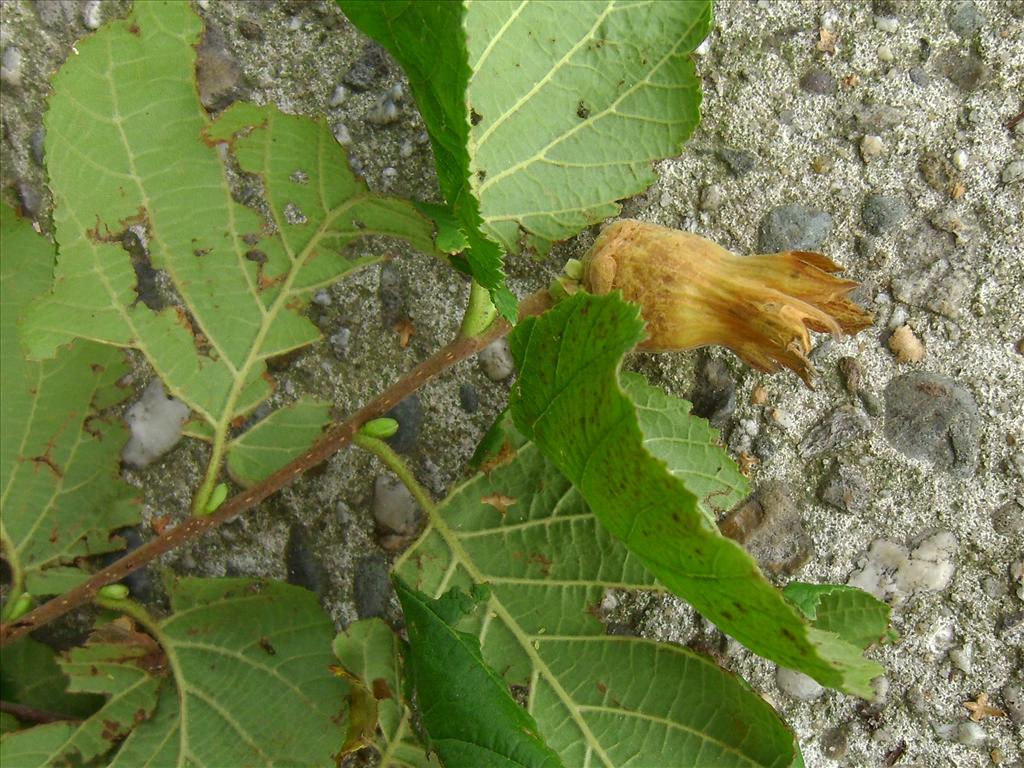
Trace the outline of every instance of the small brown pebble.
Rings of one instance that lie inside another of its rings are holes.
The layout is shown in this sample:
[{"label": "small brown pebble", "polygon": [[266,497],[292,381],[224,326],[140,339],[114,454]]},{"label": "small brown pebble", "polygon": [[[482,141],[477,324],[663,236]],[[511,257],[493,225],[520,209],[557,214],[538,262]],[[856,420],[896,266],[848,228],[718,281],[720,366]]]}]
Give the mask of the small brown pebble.
[{"label": "small brown pebble", "polygon": [[904,324],[894,331],[888,342],[889,347],[901,363],[911,363],[921,361],[925,355],[924,347],[909,325]]},{"label": "small brown pebble", "polygon": [[854,357],[845,356],[839,359],[839,369],[844,381],[844,384],[849,394],[854,395],[860,390],[860,386],[863,370],[861,365]]},{"label": "small brown pebble", "polygon": [[762,385],[758,385],[751,393],[751,403],[754,405],[762,405],[768,400],[768,391],[766,387]]},{"label": "small brown pebble", "polygon": [[1018,354],[1024,355],[1024,338],[1018,341],[1016,348]]}]

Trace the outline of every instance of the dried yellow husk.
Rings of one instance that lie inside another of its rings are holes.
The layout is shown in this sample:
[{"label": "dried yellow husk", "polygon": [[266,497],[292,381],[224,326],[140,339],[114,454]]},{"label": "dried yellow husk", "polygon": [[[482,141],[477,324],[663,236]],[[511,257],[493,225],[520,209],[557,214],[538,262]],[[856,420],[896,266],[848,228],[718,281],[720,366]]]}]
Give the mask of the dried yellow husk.
[{"label": "dried yellow husk", "polygon": [[841,269],[822,254],[798,251],[740,257],[709,240],[693,234],[634,220],[619,220],[605,228],[584,260],[583,286],[595,295],[621,290],[625,299],[639,304],[649,335],[639,348],[652,351],[686,350],[709,345],[726,346],[754,368],[771,373],[788,366],[810,386],[814,369],[808,357],[812,347],[809,330],[834,334],[853,333],[871,326],[872,317],[846,297],[859,283],[832,276]]}]

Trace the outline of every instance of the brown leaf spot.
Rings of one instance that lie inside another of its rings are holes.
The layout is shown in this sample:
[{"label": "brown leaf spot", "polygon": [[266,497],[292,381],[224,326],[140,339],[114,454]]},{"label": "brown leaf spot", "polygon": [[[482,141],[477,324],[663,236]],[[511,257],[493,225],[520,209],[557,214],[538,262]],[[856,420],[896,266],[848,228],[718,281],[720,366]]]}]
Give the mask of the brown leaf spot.
[{"label": "brown leaf spot", "polygon": [[488,474],[496,468],[508,462],[514,457],[515,453],[514,449],[510,441],[506,439],[503,443],[497,454],[480,464],[480,469],[483,473]]},{"label": "brown leaf spot", "polygon": [[115,742],[119,737],[121,729],[121,724],[113,720],[104,720],[103,723],[104,727],[100,737],[106,741]]},{"label": "brown leaf spot", "polygon": [[503,516],[507,513],[508,509],[517,502],[517,498],[498,494],[492,494],[480,498],[481,503],[492,506]]},{"label": "brown leaf spot", "polygon": [[44,465],[50,469],[58,480],[64,476],[59,466],[47,455],[41,455],[39,456],[30,457],[29,460],[39,465]]},{"label": "brown leaf spot", "polygon": [[391,699],[393,696],[388,683],[386,679],[382,678],[377,678],[372,681],[372,689],[375,699],[380,700]]}]

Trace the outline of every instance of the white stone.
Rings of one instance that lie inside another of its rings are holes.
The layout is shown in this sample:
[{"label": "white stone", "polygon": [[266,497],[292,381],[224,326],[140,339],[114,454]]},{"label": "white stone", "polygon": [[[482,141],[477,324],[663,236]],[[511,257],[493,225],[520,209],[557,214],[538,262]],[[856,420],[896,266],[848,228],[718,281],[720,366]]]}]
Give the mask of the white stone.
[{"label": "white stone", "polygon": [[19,49],[14,46],[9,46],[3,50],[2,56],[0,56],[0,80],[12,86],[16,86],[20,84],[21,80],[22,64],[22,55]]},{"label": "white stone", "polygon": [[960,170],[966,169],[969,159],[968,155],[963,149],[958,149],[953,153],[952,160],[953,165]]},{"label": "white stone", "polygon": [[333,107],[340,106],[345,100],[348,94],[344,85],[339,84],[334,90],[328,102],[328,106]]},{"label": "white stone", "polygon": [[124,418],[131,430],[131,437],[122,452],[122,460],[128,465],[139,468],[145,467],[170,450],[180,439],[183,426],[190,416],[190,408],[180,400],[167,397],[161,379],[155,378],[147,385],[140,399],[127,410]]},{"label": "white stone", "polygon": [[512,375],[515,370],[515,364],[507,340],[503,338],[492,343],[479,352],[477,357],[481,368],[486,376],[493,381],[501,381]]},{"label": "white stone", "polygon": [[948,586],[955,572],[953,557],[957,547],[956,538],[949,531],[941,531],[925,539],[911,552],[900,544],[880,539],[873,542],[868,552],[857,561],[857,569],[850,576],[847,583],[865,590],[881,599],[896,603],[918,591],[940,591]]},{"label": "white stone", "polygon": [[352,138],[349,130],[344,123],[338,122],[333,129],[333,135],[340,145],[347,146],[352,143]]},{"label": "white stone", "polygon": [[694,54],[698,56],[705,56],[708,52],[710,48],[711,42],[711,37],[709,36],[702,41],[694,51]]},{"label": "white stone", "polygon": [[862,157],[866,162],[880,155],[884,149],[884,143],[880,136],[868,134],[864,136],[860,144],[860,152]]},{"label": "white stone", "polygon": [[415,530],[418,508],[416,501],[404,484],[391,475],[379,475],[375,482],[372,508],[373,516],[378,525],[392,532],[402,534],[409,533]]},{"label": "white stone", "polygon": [[90,30],[96,30],[101,26],[102,22],[101,5],[99,0],[89,0],[82,9],[82,21],[84,26]]},{"label": "white stone", "polygon": [[885,63],[891,63],[895,59],[892,49],[887,45],[881,45],[877,50],[878,59]]},{"label": "white stone", "polygon": [[896,32],[899,26],[899,22],[896,17],[888,16],[876,16],[874,20],[875,27],[880,31],[891,34]]},{"label": "white stone", "polygon": [[701,193],[700,204],[701,209],[707,211],[713,211],[720,208],[724,200],[724,194],[721,186],[717,184],[711,184],[703,188]]},{"label": "white stone", "polygon": [[783,692],[796,699],[803,701],[811,701],[823,696],[824,688],[810,677],[798,671],[778,666],[776,673],[776,683]]}]

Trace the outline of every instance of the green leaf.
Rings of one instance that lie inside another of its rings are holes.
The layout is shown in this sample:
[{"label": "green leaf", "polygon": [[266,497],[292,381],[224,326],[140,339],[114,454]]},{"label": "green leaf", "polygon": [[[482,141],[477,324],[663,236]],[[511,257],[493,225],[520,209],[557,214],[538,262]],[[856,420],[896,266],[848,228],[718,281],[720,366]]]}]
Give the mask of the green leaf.
[{"label": "green leaf", "polygon": [[[762,574],[751,556],[736,543],[720,535],[711,514],[701,508],[714,500],[704,482],[716,477],[733,478],[724,498],[738,498],[740,492],[719,448],[703,454],[655,447],[641,427],[649,429],[654,421],[643,410],[658,400],[647,390],[641,413],[627,395],[640,389],[633,379],[621,384],[617,373],[623,357],[643,337],[644,327],[637,308],[614,294],[599,297],[579,293],[540,317],[524,321],[512,336],[512,350],[521,368],[510,405],[516,423],[575,485],[605,527],[629,548],[663,584],[748,648],[784,666],[800,670],[826,685],[871,699],[874,694],[870,681],[884,671],[879,664],[861,657],[861,649],[829,631],[810,625]],[[661,434],[690,434],[689,417],[680,405],[673,411],[661,397],[662,417],[676,421],[675,429],[659,428]]]},{"label": "green leaf", "polygon": [[[448,768],[498,768],[504,766],[546,766],[552,768],[563,765],[539,736],[534,719],[513,700],[500,676],[484,662],[478,638],[454,628],[462,615],[471,612],[476,600],[455,587],[436,601],[409,587],[399,578],[395,585],[407,624],[410,648],[408,654],[411,677],[416,690],[423,724],[430,738],[430,746]],[[488,598],[489,592],[481,586],[476,597]]]},{"label": "green leaf", "polygon": [[445,238],[448,244],[464,239],[466,246],[464,253],[470,272],[479,283],[490,291],[493,303],[507,320],[514,323],[516,316],[516,300],[504,283],[501,248],[483,232],[478,199],[471,191],[469,142],[470,114],[466,93],[471,74],[467,58],[466,33],[462,25],[466,13],[464,3],[402,0],[394,1],[338,0],[341,7],[354,24],[389,50],[406,72],[411,90],[430,135],[441,189],[461,234],[461,238]]},{"label": "green leaf", "polygon": [[233,441],[228,455],[227,468],[233,480],[244,486],[250,486],[262,480],[300,455],[304,449],[319,438],[325,425],[330,421],[330,403],[303,397],[294,403],[279,409],[250,428]]},{"label": "green leaf", "polygon": [[[661,590],[637,557],[618,543],[587,509],[582,497],[534,445],[522,445],[522,438],[515,435],[507,460],[461,485],[439,508],[431,526],[395,566],[396,575],[430,597],[439,597],[455,586],[467,591],[486,583],[491,593],[484,606],[458,628],[479,638],[485,663],[501,673],[507,684],[516,686],[545,741],[565,765],[636,766],[670,765],[747,766],[795,766],[795,739],[770,707],[744,684],[706,658],[683,648],[634,637],[608,635],[597,616],[606,590]],[[396,759],[381,765],[401,765]]]},{"label": "green leaf", "polygon": [[570,14],[558,3],[483,2],[470,4],[466,20],[470,67],[469,103],[479,117],[471,131],[471,176],[487,234],[509,251],[516,251],[524,235],[543,254],[552,244],[620,212],[618,201],[642,192],[656,180],[651,163],[677,154],[699,122],[700,82],[689,54],[711,31],[712,1],[623,3],[612,0],[575,1]]},{"label": "green leaf", "polygon": [[372,692],[377,701],[380,738],[376,747],[381,756],[379,764],[383,766],[400,766],[420,768],[435,767],[439,764],[425,749],[412,732],[403,699],[403,680],[399,664],[401,652],[399,639],[383,620],[374,618],[355,622],[336,637],[333,647],[335,654],[346,671],[360,680],[363,686]]},{"label": "green leaf", "polygon": [[115,625],[109,625],[100,629],[86,646],[73,649],[60,665],[70,680],[69,691],[108,695],[103,707],[81,721],[60,721],[4,735],[0,740],[5,764],[24,768],[86,763],[108,754],[140,722],[151,716],[156,707],[165,660],[158,646],[151,638]]},{"label": "green leaf", "polygon": [[173,613],[160,626],[161,643],[174,671],[174,694],[162,697],[158,717],[139,726],[126,740],[112,766],[185,763],[212,768],[237,765],[327,765],[344,740],[344,721],[340,716],[348,686],[328,672],[333,626],[310,591],[282,583],[241,579],[184,579],[173,588],[171,597]]},{"label": "green leaf", "polygon": [[442,191],[457,213],[471,242],[470,260],[473,275],[488,288],[500,255],[471,241],[475,236],[498,242],[506,252],[517,252],[525,241],[544,254],[553,243],[620,212],[619,201],[645,190],[655,179],[652,162],[676,154],[699,122],[700,83],[689,54],[711,31],[712,0],[624,3],[613,0],[575,1],[569,14],[560,3],[495,1],[467,4],[423,2],[372,2],[339,0],[354,24],[386,47],[404,68],[432,140]]},{"label": "green leaf", "polygon": [[839,585],[821,585],[792,582],[783,589],[784,596],[800,610],[817,628],[831,632],[862,649],[880,641],[888,632],[891,607],[861,589]]},{"label": "green leaf", "polygon": [[750,493],[749,483],[720,445],[720,434],[703,419],[690,416],[691,403],[668,395],[661,390],[648,384],[641,376],[631,373],[621,373],[620,380],[623,390],[633,403],[643,439],[643,447],[648,453],[664,462],[670,473],[681,480],[689,491],[697,497],[700,508],[706,513],[710,522],[715,525],[718,516],[732,509]]},{"label": "green leaf", "polygon": [[346,723],[343,714],[347,685],[329,672],[333,626],[311,592],[288,584],[248,579],[183,579],[170,588],[172,614],[153,628],[154,637],[122,628],[120,621],[101,629],[86,647],[73,650],[62,667],[72,680],[72,690],[113,694],[104,707],[82,723],[54,723],[3,737],[4,763],[18,766],[53,765],[77,752],[85,762],[120,745],[110,765],[123,768],[145,765],[186,765],[202,768],[229,766],[326,766],[343,742]]},{"label": "green leaf", "polygon": [[[267,398],[275,385],[267,370],[267,359],[300,348],[319,338],[320,332],[303,313],[312,292],[370,262],[368,258],[352,258],[351,249],[366,235],[394,235],[432,252],[432,224],[408,202],[374,195],[355,177],[325,121],[284,114],[273,107],[237,103],[211,124],[196,93],[194,47],[203,25],[188,3],[138,2],[132,15],[81,41],[57,76],[45,123],[48,169],[55,201],[54,221],[60,252],[53,292],[30,310],[24,332],[32,355],[46,357],[75,336],[142,350],[172,395],[186,402],[208,426],[218,460],[233,421]],[[261,183],[268,218],[232,199],[224,152]],[[129,255],[122,246],[122,234],[133,225],[144,234],[149,253]],[[281,434],[281,450],[303,450],[309,432],[292,429]],[[153,293],[148,282],[170,286],[174,296]],[[165,278],[153,281],[152,269]]]},{"label": "green leaf", "polygon": [[104,702],[104,697],[91,694],[68,694],[66,690],[70,681],[58,664],[54,650],[30,637],[25,637],[4,648],[0,660],[0,696],[3,700],[66,716],[70,718],[84,718],[96,711]]},{"label": "green leaf", "polygon": [[54,262],[54,247],[4,205],[0,205],[0,300],[3,309],[0,330],[0,383],[4,403],[0,413],[0,478],[3,514],[0,520],[0,540],[13,577],[10,593],[15,599],[25,590],[37,595],[56,593],[85,579],[86,573],[69,565],[77,558],[121,549],[124,541],[110,534],[115,530],[140,521],[137,492],[119,480],[120,452],[127,435],[121,421],[96,412],[122,400],[127,393],[115,384],[128,370],[122,351],[83,341],[61,351],[55,359],[41,363],[25,361],[19,341],[17,321],[24,307],[49,288]]}]

